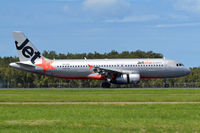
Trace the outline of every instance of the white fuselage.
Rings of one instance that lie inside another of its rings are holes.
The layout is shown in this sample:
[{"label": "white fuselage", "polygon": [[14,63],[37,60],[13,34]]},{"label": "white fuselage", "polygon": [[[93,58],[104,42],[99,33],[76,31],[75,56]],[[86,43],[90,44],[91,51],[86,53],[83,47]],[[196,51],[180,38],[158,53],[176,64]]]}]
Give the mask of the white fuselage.
[{"label": "white fuselage", "polygon": [[[92,70],[96,67],[116,71],[123,73],[132,74],[140,74],[141,79],[142,78],[172,78],[177,77],[184,76],[190,73],[190,70],[184,66],[177,62],[173,60],[163,59],[90,59],[86,60],[82,59],[76,59],[72,60],[56,60],[52,61],[51,67],[52,66],[56,69],[48,69],[45,74],[45,75],[52,76],[59,78],[74,79],[106,79],[106,77],[103,77],[97,73],[96,73]],[[43,68],[39,66],[33,67],[25,67],[15,64],[11,64],[11,66],[20,69],[31,72],[40,74],[44,74],[43,69]]]}]

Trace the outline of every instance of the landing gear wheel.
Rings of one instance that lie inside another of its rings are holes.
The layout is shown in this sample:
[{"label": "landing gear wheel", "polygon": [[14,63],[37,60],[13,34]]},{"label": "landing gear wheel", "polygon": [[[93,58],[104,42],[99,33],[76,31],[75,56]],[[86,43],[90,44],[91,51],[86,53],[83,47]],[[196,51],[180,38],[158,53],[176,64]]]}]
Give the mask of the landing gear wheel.
[{"label": "landing gear wheel", "polygon": [[169,88],[169,84],[168,79],[165,79],[164,84],[164,86],[165,88]]},{"label": "landing gear wheel", "polygon": [[110,88],[111,84],[108,82],[103,82],[101,86],[103,87],[101,88]]},{"label": "landing gear wheel", "polygon": [[165,89],[166,88],[169,88],[169,84],[164,84]]}]

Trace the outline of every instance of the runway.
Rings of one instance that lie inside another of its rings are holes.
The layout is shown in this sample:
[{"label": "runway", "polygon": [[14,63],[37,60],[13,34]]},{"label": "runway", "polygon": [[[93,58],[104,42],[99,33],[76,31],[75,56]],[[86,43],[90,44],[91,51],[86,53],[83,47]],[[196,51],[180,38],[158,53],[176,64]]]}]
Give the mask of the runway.
[{"label": "runway", "polygon": [[0,105],[147,105],[162,104],[170,104],[168,105],[177,104],[200,104],[200,102],[0,102]]}]

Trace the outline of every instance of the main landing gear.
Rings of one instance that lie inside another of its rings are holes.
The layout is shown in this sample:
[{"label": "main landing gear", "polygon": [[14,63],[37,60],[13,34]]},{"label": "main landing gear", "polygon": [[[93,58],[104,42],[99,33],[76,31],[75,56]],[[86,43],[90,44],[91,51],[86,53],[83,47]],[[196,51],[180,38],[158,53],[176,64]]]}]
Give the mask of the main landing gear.
[{"label": "main landing gear", "polygon": [[169,88],[169,84],[168,79],[164,79],[164,86],[165,88]]},{"label": "main landing gear", "polygon": [[101,86],[103,87],[101,88],[110,88],[111,84],[109,82],[105,81],[104,81]]}]

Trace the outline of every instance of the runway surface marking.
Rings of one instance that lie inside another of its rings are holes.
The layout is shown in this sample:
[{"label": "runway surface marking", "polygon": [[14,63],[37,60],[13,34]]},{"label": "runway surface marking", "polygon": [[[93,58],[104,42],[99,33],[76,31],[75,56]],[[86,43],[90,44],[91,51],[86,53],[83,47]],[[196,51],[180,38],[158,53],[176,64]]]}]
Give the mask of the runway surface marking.
[{"label": "runway surface marking", "polygon": [[146,105],[161,104],[200,104],[200,102],[0,102],[0,105],[81,105],[85,104],[92,105],[125,105],[123,104],[128,105]]}]

